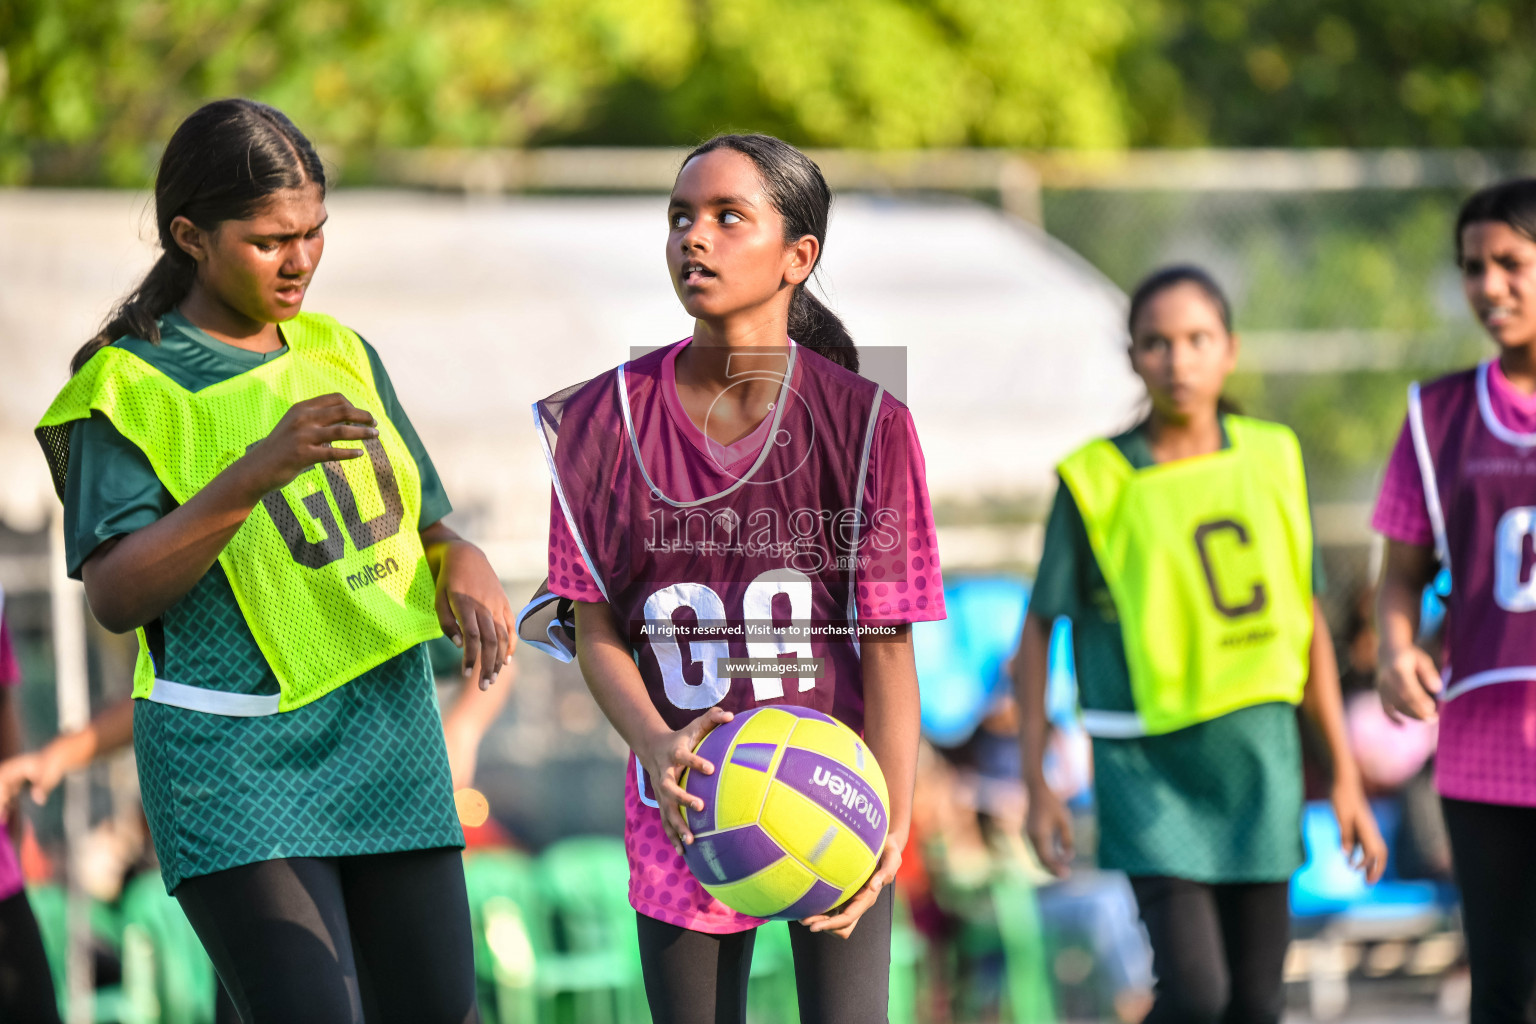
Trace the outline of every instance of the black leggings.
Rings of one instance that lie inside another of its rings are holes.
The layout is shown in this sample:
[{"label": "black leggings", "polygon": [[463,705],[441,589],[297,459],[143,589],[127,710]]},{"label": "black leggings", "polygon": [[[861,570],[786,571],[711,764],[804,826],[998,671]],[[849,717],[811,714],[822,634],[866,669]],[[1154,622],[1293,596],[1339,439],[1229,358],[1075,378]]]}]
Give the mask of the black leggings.
[{"label": "black leggings", "polygon": [[[0,1021],[18,1024],[59,1024],[56,994],[40,931],[24,892],[20,892],[0,902]],[[8,841],[0,836],[0,842]]]},{"label": "black leggings", "polygon": [[174,893],[197,933],[244,1024],[303,1024],[358,1024],[397,1021],[406,1024],[471,1024],[478,1021],[470,919],[461,856],[456,848],[334,858],[294,858],[260,862],[182,881]]},{"label": "black leggings", "polygon": [[[740,1024],[745,1020],[747,988],[756,930],[720,935],[693,931],[638,914],[642,970],[652,1018],[659,1024]],[[887,1024],[893,889],[887,885],[847,940],[827,933],[813,933],[797,923],[789,924],[801,1021],[805,1024]]]},{"label": "black leggings", "polygon": [[1526,1024],[1536,1021],[1536,870],[1536,808],[1508,806],[1441,798],[1452,849],[1455,877],[1461,892],[1472,989],[1470,1021],[1474,1024]]},{"label": "black leggings", "polygon": [[1152,946],[1156,978],[1155,1003],[1142,1024],[1273,1024],[1280,1020],[1284,1002],[1283,968],[1290,928],[1287,882],[1210,884],[1169,877],[1142,876],[1130,878]]}]

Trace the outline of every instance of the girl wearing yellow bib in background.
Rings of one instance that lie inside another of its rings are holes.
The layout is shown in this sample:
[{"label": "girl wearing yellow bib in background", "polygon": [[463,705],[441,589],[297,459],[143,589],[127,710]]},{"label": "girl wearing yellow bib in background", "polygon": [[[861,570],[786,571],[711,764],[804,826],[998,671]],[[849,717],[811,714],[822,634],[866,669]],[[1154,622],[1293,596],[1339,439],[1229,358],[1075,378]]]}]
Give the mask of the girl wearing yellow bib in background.
[{"label": "girl wearing yellow bib in background", "polygon": [[1148,1022],[1260,1024],[1281,1019],[1283,962],[1289,938],[1288,878],[1301,863],[1302,773],[1294,705],[1300,704],[1321,729],[1334,763],[1333,802],[1347,850],[1355,853],[1373,882],[1385,866],[1385,851],[1347,748],[1333,647],[1314,597],[1320,581],[1299,446],[1288,428],[1228,413],[1220,394],[1238,354],[1226,298],[1208,274],[1194,267],[1172,267],[1151,275],[1134,293],[1129,314],[1130,358],[1151,399],[1148,417],[1125,434],[1087,444],[1065,460],[1014,672],[1022,719],[1029,836],[1043,864],[1063,876],[1073,856],[1071,816],[1044,781],[1046,654],[1053,620],[1071,619],[1084,726],[1093,738],[1100,866],[1129,874],[1152,943],[1157,987]]},{"label": "girl wearing yellow bib in background", "polygon": [[73,363],[73,375],[37,429],[65,509],[69,570],[84,581],[93,613],[108,629],[139,633],[133,730],[143,801],[168,891],[180,901],[244,1022],[477,1021],[471,935],[448,760],[424,641],[444,631],[464,647],[466,687],[487,686],[510,657],[512,612],[485,556],[440,523],[451,506],[376,354],[359,336],[327,317],[299,311],[323,248],[325,173],[309,142],[279,111],[249,101],[227,99],[195,111],[171,137],[156,180],[156,216],[163,253],[145,280]]}]

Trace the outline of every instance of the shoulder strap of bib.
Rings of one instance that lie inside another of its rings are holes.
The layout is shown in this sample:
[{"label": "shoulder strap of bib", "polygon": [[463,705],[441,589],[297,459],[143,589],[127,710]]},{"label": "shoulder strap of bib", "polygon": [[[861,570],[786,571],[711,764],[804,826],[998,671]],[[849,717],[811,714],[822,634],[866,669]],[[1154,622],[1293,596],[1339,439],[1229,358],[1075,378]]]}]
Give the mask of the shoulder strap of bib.
[{"label": "shoulder strap of bib", "polygon": [[119,389],[157,376],[168,387],[180,387],[144,360],[123,349],[107,346],[98,351],[63,387],[35,428],[35,434],[43,450],[57,494],[63,500],[69,462],[69,437],[74,421],[91,418],[93,410],[109,411],[115,404]]},{"label": "shoulder strap of bib", "polygon": [[1117,447],[1108,439],[1098,439],[1077,450],[1058,466],[1058,472],[1076,502],[1095,552],[1103,552],[1107,522],[1125,486],[1136,471]]}]

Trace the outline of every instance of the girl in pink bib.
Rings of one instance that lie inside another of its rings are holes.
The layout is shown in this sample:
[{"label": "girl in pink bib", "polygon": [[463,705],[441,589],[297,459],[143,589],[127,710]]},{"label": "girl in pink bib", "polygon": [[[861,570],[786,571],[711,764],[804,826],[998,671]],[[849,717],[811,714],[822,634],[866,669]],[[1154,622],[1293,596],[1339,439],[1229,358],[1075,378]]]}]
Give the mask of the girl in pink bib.
[{"label": "girl in pink bib", "polygon": [[[1462,896],[1472,982],[1472,1022],[1536,1021],[1536,840],[1536,270],[1536,179],[1485,188],[1464,203],[1456,227],[1456,249],[1468,304],[1500,351],[1478,366],[1408,389],[1408,415],[1384,480],[1372,524],[1388,541],[1377,612],[1381,646],[1378,685],[1387,713],[1440,723],[1436,773]],[[1452,579],[1440,667],[1415,643],[1423,586],[1443,567]]]},{"label": "girl in pink bib", "polygon": [[[909,623],[944,617],[942,589],[920,449],[907,408],[858,370],[858,354],[841,322],[804,288],[824,244],[830,193],[814,162],[778,139],[752,135],[716,137],[684,160],[669,202],[667,261],[677,295],[696,323],[692,337],[639,357],[536,404],[535,415],[554,484],[546,604],[574,602],[574,619],[525,636],[552,653],[573,647],[593,696],[633,752],[626,774],[626,843],[645,983],[653,1019],[680,1024],[742,1021],[755,928],[762,923],[715,900],[690,873],[681,852],[693,840],[681,805],[702,812],[703,801],[679,788],[682,771],[715,771],[694,749],[707,730],[754,706],[794,704],[830,715],[864,735],[890,784],[890,833],[872,879],[844,906],[819,914],[814,887],[794,905],[790,929],[802,1021],[849,1024],[887,1020],[893,881],[909,829],[919,729],[918,699]],[[815,626],[798,639],[680,641],[648,624],[773,622],[780,629],[786,619]],[[730,676],[726,659],[791,656],[816,662],[804,675]],[[877,638],[848,632],[877,623],[890,635]]]}]

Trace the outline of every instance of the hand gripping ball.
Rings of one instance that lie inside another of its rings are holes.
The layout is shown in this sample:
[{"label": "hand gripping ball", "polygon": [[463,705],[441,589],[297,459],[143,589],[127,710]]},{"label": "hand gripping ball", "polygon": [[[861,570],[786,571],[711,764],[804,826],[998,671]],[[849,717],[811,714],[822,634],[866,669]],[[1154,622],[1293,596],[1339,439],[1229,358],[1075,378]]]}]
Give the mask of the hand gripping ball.
[{"label": "hand gripping ball", "polygon": [[888,832],[888,789],[880,768],[865,742],[848,727],[819,712],[793,706],[773,706],[745,711],[706,735],[696,750],[717,769],[710,775],[689,771],[682,778],[685,790],[704,799],[704,811],[683,808],[694,842],[685,847],[685,857],[692,874],[713,896],[739,912],[762,918],[795,920],[828,911],[850,898],[874,871]]}]

